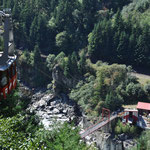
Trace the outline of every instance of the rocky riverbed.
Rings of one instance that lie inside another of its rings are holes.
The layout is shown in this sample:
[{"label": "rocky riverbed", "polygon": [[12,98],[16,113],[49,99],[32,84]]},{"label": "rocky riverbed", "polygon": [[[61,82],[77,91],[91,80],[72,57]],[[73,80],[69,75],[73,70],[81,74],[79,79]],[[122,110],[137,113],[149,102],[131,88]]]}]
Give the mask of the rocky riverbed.
[{"label": "rocky riverbed", "polygon": [[65,122],[69,122],[74,121],[76,125],[78,125],[82,118],[81,117],[82,115],[77,105],[74,101],[70,99],[64,94],[60,94],[60,97],[52,95],[54,94],[49,94],[38,92],[32,96],[31,102],[28,108],[29,111],[32,112],[34,111],[37,116],[39,116],[40,119],[42,124],[44,125],[45,129],[51,130],[54,125],[57,124],[62,124]]}]

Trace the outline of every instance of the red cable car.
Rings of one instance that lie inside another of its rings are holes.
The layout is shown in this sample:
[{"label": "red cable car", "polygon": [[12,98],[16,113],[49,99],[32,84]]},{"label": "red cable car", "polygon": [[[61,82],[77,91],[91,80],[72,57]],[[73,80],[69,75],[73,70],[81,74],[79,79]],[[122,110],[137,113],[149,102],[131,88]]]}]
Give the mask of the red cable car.
[{"label": "red cable car", "polygon": [[13,35],[13,31],[11,23],[12,23],[11,16],[8,12],[8,10],[7,9],[7,13],[3,11],[0,11],[0,38],[3,38],[3,46],[2,45],[0,46],[5,47],[4,48],[2,52],[0,52],[0,100],[2,99],[6,99],[7,94],[11,94],[9,93],[16,87],[17,79],[16,62],[16,58],[17,58],[15,54],[14,53],[14,44]]}]

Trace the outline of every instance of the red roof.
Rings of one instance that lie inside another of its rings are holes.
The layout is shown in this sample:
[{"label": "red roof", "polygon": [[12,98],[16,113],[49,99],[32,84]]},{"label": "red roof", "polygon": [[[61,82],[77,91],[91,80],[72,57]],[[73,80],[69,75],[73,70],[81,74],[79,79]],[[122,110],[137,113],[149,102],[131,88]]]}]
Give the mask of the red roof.
[{"label": "red roof", "polygon": [[139,109],[150,110],[150,103],[138,102],[137,109]]}]

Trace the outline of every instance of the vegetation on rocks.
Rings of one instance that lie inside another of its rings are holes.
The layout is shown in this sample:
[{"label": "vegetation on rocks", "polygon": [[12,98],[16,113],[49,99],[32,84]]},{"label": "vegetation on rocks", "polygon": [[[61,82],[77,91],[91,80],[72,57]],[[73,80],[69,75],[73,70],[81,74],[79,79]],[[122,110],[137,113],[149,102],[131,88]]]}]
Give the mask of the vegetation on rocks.
[{"label": "vegetation on rocks", "polygon": [[136,147],[132,149],[135,150],[148,150],[150,147],[150,131],[146,131],[144,132],[143,132],[141,136],[137,139],[138,143]]},{"label": "vegetation on rocks", "polygon": [[115,128],[115,132],[117,135],[120,134],[124,133],[130,136],[135,137],[133,136],[138,135],[137,132],[138,132],[138,128],[132,125],[131,127],[129,124],[123,124],[119,119],[118,121]]}]

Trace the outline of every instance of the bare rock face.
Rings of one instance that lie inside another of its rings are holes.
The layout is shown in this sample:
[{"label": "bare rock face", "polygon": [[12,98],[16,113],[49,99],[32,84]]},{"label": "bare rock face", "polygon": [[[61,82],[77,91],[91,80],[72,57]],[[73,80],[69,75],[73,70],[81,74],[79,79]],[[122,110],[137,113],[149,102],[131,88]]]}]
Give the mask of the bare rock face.
[{"label": "bare rock face", "polygon": [[60,93],[65,91],[65,93],[68,88],[72,88],[75,84],[76,82],[74,78],[70,78],[70,79],[64,76],[63,70],[61,69],[59,65],[55,65],[52,72],[52,76],[54,84],[53,85],[53,90],[56,96],[57,95]]},{"label": "bare rock face", "polygon": [[137,142],[136,144],[135,140],[131,139],[128,139],[124,141],[123,144],[124,149],[127,150],[131,149],[136,146],[137,146]]},{"label": "bare rock face", "polygon": [[[38,115],[40,119],[42,124],[44,125],[45,129],[51,130],[55,124],[62,124],[65,122],[70,122],[74,120],[77,124],[78,124],[80,120],[81,114],[76,103],[68,98],[66,95],[63,94],[62,93],[60,97],[54,97],[54,95],[50,94],[45,94],[41,97],[40,98],[39,94],[33,95],[33,98],[30,105],[28,109],[30,112],[34,112],[33,111]],[[37,95],[38,95],[37,99],[36,96]]]}]

